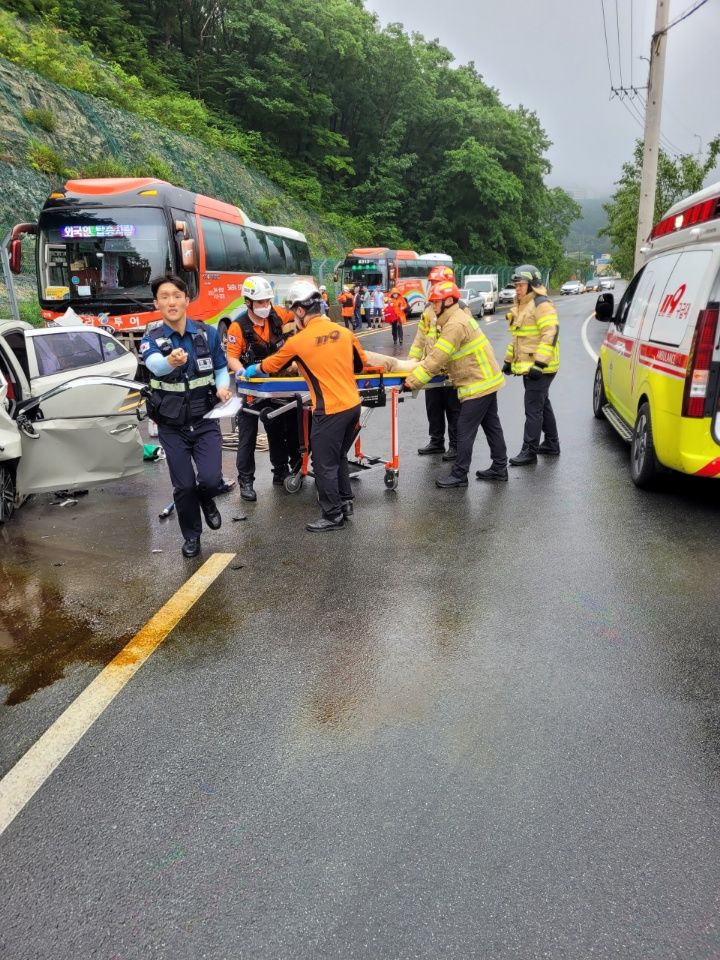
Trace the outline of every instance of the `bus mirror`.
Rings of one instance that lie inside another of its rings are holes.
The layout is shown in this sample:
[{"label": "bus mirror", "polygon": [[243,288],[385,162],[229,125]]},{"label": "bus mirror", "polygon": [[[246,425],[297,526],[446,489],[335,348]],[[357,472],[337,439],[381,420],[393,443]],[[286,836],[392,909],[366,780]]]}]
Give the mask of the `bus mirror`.
[{"label": "bus mirror", "polygon": [[22,257],[21,239],[18,238],[11,240],[9,260],[11,272],[18,275],[21,271]]},{"label": "bus mirror", "polygon": [[180,242],[182,266],[185,270],[194,271],[198,268],[195,241],[194,239],[185,239]]},{"label": "bus mirror", "polygon": [[186,221],[180,220],[175,220],[174,227],[176,233],[182,233],[183,237],[187,237],[187,226]]}]

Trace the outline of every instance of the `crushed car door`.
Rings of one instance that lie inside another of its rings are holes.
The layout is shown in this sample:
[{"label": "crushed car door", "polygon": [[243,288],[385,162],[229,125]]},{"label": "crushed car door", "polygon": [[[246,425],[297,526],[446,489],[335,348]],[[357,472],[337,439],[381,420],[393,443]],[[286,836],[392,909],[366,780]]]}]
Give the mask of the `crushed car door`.
[{"label": "crushed car door", "polygon": [[[139,398],[140,383],[113,377],[79,377],[61,384],[42,396],[29,399],[20,404],[16,413],[16,424],[20,433],[22,453],[17,468],[16,488],[20,496],[68,488],[89,487],[142,472],[143,445],[135,412],[139,400],[128,396],[129,388]],[[126,412],[105,416],[96,411],[124,408]]]},{"label": "crushed car door", "polygon": [[[137,359],[108,331],[80,325],[75,327],[55,327],[26,330],[27,362],[32,396],[46,395],[56,386],[81,376],[103,376],[130,380],[136,375]],[[45,401],[42,412],[45,417],[80,415],[85,411],[83,393],[71,392]],[[96,394],[96,401],[104,405],[91,412],[108,415],[119,412],[117,408],[124,401],[117,389]]]}]

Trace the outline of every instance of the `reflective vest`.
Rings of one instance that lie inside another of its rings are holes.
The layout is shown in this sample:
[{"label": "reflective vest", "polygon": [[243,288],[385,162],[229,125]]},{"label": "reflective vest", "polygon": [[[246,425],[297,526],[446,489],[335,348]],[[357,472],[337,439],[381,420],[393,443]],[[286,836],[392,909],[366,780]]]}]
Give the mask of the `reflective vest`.
[{"label": "reflective vest", "polygon": [[448,377],[455,388],[460,402],[496,392],[504,385],[505,379],[490,343],[474,318],[457,303],[441,315],[440,321],[435,325],[437,337],[432,348],[420,363],[405,380],[410,387],[424,386],[434,377],[446,369]]},{"label": "reflective vest", "polygon": [[545,365],[544,372],[548,374],[556,373],[559,368],[559,323],[556,307],[545,294],[543,287],[537,292],[530,292],[514,305],[508,316],[510,333],[512,338],[506,350],[505,361],[511,364],[513,374],[525,375],[536,362]]},{"label": "reflective vest", "polygon": [[[192,334],[193,346],[192,353],[184,367],[178,368],[161,377],[151,376],[149,383],[151,390],[147,403],[148,413],[151,419],[161,425],[178,427],[187,426],[203,417],[217,402],[212,356],[209,348],[207,331],[204,324],[199,321],[192,321],[200,329]],[[173,349],[172,341],[164,336],[161,325],[157,330],[149,330],[146,335],[153,339],[165,356]]]},{"label": "reflective vest", "polygon": [[264,341],[258,334],[255,325],[246,312],[238,317],[236,322],[240,325],[247,350],[241,355],[240,360],[244,366],[260,362],[268,356],[274,353],[284,345],[285,341],[282,322],[276,311],[272,308],[268,318],[270,331],[268,342]]},{"label": "reflective vest", "polygon": [[435,312],[429,307],[424,310],[419,322],[416,335],[408,355],[409,359],[422,360],[431,352],[435,345],[438,336],[437,319]]}]

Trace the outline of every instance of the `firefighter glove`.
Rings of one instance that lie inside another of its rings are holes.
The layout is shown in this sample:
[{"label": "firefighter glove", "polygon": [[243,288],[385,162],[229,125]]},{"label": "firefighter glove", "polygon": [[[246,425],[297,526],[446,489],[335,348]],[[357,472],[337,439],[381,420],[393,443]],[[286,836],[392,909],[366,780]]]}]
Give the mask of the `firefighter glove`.
[{"label": "firefighter glove", "polygon": [[544,368],[537,364],[533,364],[527,374],[528,378],[532,380],[536,380],[541,378],[544,372]]},{"label": "firefighter glove", "polygon": [[502,370],[503,374],[508,375],[512,374],[512,366],[511,362],[507,361],[503,365]]}]

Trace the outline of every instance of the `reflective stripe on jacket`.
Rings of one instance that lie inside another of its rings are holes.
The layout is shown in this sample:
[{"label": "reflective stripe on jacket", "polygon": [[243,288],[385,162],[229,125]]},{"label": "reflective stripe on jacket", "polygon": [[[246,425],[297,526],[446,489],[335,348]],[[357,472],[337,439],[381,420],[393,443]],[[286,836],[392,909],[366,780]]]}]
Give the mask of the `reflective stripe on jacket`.
[{"label": "reflective stripe on jacket", "polygon": [[559,322],[556,308],[546,294],[545,288],[539,287],[525,295],[520,301],[515,301],[512,309],[508,315],[511,339],[505,354],[505,362],[511,363],[513,374],[526,374],[535,362],[545,365],[544,373],[556,373],[559,367]]},{"label": "reflective stripe on jacket", "polygon": [[438,336],[437,323],[437,318],[435,312],[429,306],[424,310],[418,325],[416,335],[408,355],[409,359],[422,360],[433,350]]},{"label": "reflective stripe on jacket", "polygon": [[422,361],[406,378],[406,384],[414,389],[425,386],[432,378],[446,369],[448,377],[456,389],[460,401],[476,398],[498,391],[504,384],[505,380],[490,343],[471,314],[456,304],[441,314],[436,323],[437,339]]}]

